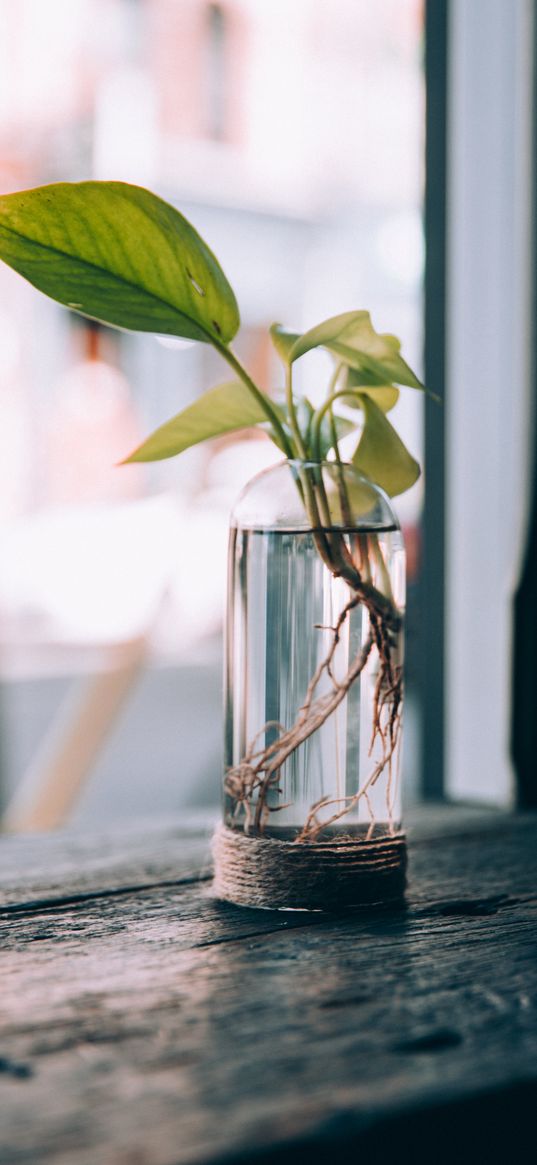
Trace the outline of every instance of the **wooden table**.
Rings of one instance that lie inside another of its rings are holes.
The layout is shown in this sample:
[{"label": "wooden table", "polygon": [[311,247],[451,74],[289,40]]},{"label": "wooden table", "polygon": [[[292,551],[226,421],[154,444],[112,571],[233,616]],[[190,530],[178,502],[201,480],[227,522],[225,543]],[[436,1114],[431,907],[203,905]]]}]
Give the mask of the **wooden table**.
[{"label": "wooden table", "polygon": [[5,1165],[178,1165],[183,1162],[387,1161],[505,1163],[533,1160],[537,1095],[536,944],[537,818],[447,811],[422,816],[410,831],[410,882],[407,909],[328,917],[238,909],[211,899],[206,831],[181,824],[92,838],[63,834],[0,841],[1,914],[0,1161]]}]

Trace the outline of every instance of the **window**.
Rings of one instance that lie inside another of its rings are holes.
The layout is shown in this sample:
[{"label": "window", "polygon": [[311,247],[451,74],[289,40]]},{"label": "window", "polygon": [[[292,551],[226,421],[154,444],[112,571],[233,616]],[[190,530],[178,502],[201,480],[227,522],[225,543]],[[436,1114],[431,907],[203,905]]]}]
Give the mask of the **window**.
[{"label": "window", "polygon": [[530,418],[531,154],[532,108],[531,78],[532,6],[522,1],[508,5],[478,0],[470,5],[454,0],[449,7],[447,257],[445,442],[446,446],[445,636],[446,652],[446,791],[449,796],[505,804],[514,798],[514,779],[509,757],[512,707],[513,600],[526,541]]},{"label": "window", "polygon": [[[300,0],[235,0],[234,5],[144,0],[49,1],[45,11],[41,1],[0,4],[0,176],[4,191],[61,179],[114,177],[149,185],[181,208],[210,243],[235,287],[242,312],[244,355],[277,388],[278,363],[260,337],[275,318],[303,328],[348,307],[369,307],[378,328],[401,334],[410,363],[419,366],[422,346],[422,205],[424,94],[422,67],[423,14],[420,0]],[[103,472],[103,456],[114,462],[144,434],[223,376],[217,360],[200,346],[170,343],[143,336],[93,334],[4,269],[0,273],[1,370],[6,404],[0,464],[9,466],[9,489],[4,496],[4,531],[50,520],[59,538],[58,504],[74,523],[77,508],[118,507],[164,495],[161,528],[171,522],[171,582],[149,633],[149,664],[78,802],[80,820],[99,819],[104,807],[120,816],[216,799],[221,758],[220,701],[220,638],[227,514],[231,500],[263,456],[250,440],[195,449],[170,463]],[[53,643],[37,645],[31,634],[51,628],[52,579],[44,592],[31,568],[24,605],[2,605],[6,643],[11,639],[9,664],[4,650],[3,709],[7,724],[6,787],[15,787],[71,675],[88,676],[99,642],[80,642],[68,665]],[[418,794],[419,702],[410,613],[407,787]],[[419,485],[400,502],[400,514],[407,533],[412,592],[418,580],[422,493]],[[413,454],[422,457],[422,401],[409,391],[398,408],[400,428]],[[177,546],[187,527],[196,554],[212,553],[205,589],[193,588]],[[311,358],[302,370],[313,393],[322,368]],[[93,596],[98,593],[97,569],[106,560],[96,552]],[[200,733],[200,699],[211,712]],[[148,600],[140,572],[140,611]],[[160,773],[148,792],[147,769]],[[130,525],[126,521],[124,557],[128,555]],[[48,560],[60,554],[49,541]]]}]

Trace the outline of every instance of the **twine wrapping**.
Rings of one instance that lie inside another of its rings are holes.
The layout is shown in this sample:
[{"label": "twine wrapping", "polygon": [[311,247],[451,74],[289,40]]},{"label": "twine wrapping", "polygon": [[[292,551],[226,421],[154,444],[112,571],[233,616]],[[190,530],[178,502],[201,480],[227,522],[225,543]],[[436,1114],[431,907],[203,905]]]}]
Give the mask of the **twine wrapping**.
[{"label": "twine wrapping", "polygon": [[406,841],[403,833],[375,840],[356,839],[351,837],[301,843],[263,837],[252,837],[221,824],[216,829],[212,843],[215,871],[212,889],[215,896],[239,905],[273,909],[331,910],[402,901],[406,885]]}]

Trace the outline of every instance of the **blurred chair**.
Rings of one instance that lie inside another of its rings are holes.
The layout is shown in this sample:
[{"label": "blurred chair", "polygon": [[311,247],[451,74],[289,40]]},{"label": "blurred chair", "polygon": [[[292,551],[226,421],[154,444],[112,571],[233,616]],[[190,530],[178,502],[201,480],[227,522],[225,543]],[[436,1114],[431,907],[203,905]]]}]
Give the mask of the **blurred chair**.
[{"label": "blurred chair", "polygon": [[162,495],[117,505],[73,507],[49,511],[6,524],[0,531],[0,676],[7,679],[56,674],[79,675],[28,768],[21,778],[2,818],[2,828],[11,831],[44,830],[62,826],[144,664],[151,633],[170,583],[178,539],[177,506],[172,496]]}]

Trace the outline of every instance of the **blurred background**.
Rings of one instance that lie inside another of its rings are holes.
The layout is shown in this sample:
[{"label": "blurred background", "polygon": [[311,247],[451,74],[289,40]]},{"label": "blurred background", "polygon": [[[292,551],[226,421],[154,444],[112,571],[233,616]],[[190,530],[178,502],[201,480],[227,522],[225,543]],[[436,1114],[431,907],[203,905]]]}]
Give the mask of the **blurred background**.
[{"label": "blurred background", "polygon": [[[529,372],[512,296],[499,367],[493,326],[505,318],[501,298],[489,303],[491,286],[518,287],[513,255],[523,265],[529,177],[521,172],[529,148],[530,64],[520,71],[531,11],[526,0],[452,3],[449,28],[445,0],[292,0],[16,0],[0,0],[0,189],[4,192],[58,180],[119,179],[148,186],[182,210],[214,250],[237,294],[243,323],[237,349],[264,387],[278,387],[279,369],[266,332],[275,319],[301,330],[338,311],[367,307],[377,329],[399,334],[407,359],[441,396],[451,377],[464,393],[450,409],[426,415],[421,395],[404,389],[395,420],[413,455],[428,459],[429,509],[423,521],[421,482],[396,503],[407,541],[409,576],[408,685],[404,779],[409,801],[443,789],[460,797],[506,802],[513,794],[505,724],[497,769],[476,782],[472,751],[482,706],[493,709],[480,677],[491,666],[505,715],[509,647],[467,663],[468,621],[482,604],[497,565],[487,557],[496,537],[489,524],[484,539],[475,484],[475,449],[483,436],[482,485],[495,470],[486,431],[501,432],[500,389],[507,361],[525,406],[514,410],[501,505],[516,515],[516,547],[509,549],[506,588],[512,588],[523,539]],[[45,299],[4,266],[0,270],[0,771],[1,801],[17,817],[50,775],[65,772],[65,799],[54,811],[81,826],[217,804],[221,773],[221,643],[228,514],[234,498],[252,473],[278,456],[267,440],[247,434],[210,443],[156,466],[115,466],[151,430],[226,375],[216,356],[202,345],[102,330]],[[327,371],[322,358],[307,357],[300,372],[313,396]],[[469,386],[477,411],[468,418],[475,445],[464,454]],[[498,645],[509,617],[504,605],[491,616]],[[454,522],[462,560],[444,554]],[[456,605],[474,579],[477,607]],[[450,152],[453,199],[446,210],[446,157]],[[458,256],[445,285],[448,235]],[[479,175],[500,184],[499,200],[479,183]],[[458,81],[448,124],[449,71]],[[467,322],[478,302],[481,315],[469,337]],[[424,215],[428,244],[428,281],[424,281]],[[458,459],[456,474],[444,482],[449,459]],[[444,634],[448,610],[455,637]],[[526,209],[518,213],[510,183]]]}]

